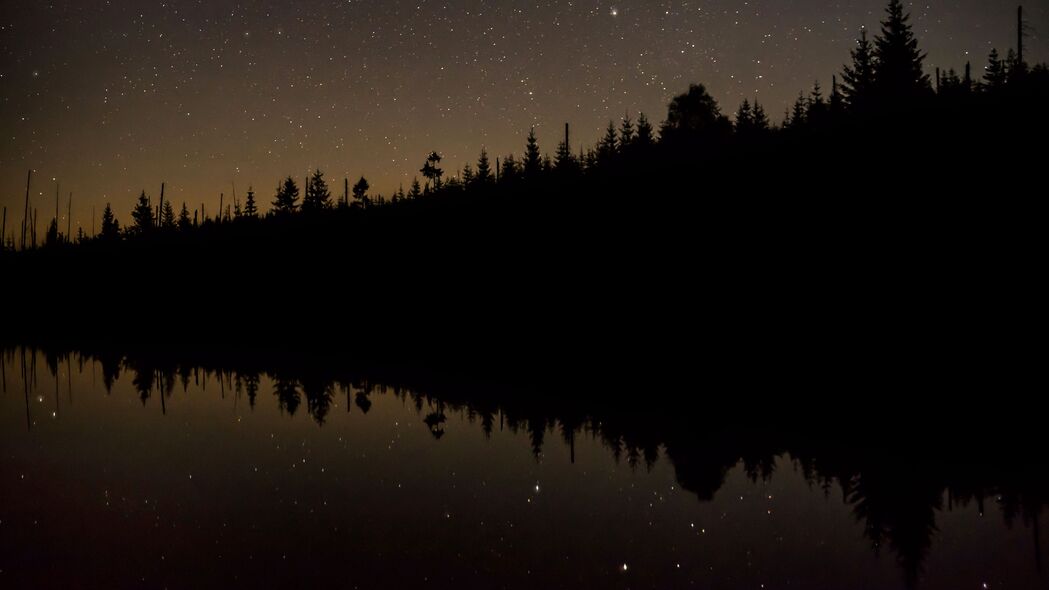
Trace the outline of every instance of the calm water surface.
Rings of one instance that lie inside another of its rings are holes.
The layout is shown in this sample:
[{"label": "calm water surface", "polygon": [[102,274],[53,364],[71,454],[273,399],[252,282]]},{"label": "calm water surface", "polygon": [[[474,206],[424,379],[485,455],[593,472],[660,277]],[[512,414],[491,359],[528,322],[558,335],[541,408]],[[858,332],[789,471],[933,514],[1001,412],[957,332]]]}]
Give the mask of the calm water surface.
[{"label": "calm water surface", "polygon": [[638,447],[608,436],[596,422],[570,426],[555,420],[532,421],[375,383],[310,383],[186,368],[168,376],[74,355],[57,358],[11,349],[4,354],[4,390],[0,400],[0,586],[8,588],[304,587],[315,584],[343,588],[453,587],[458,588],[698,588],[719,589],[842,588],[1048,588],[1037,539],[1040,505],[1025,519],[992,492],[982,503],[939,491],[885,517],[851,485],[816,474],[788,451],[757,468],[730,461],[711,490],[680,483],[687,465],[703,460],[657,446]]}]

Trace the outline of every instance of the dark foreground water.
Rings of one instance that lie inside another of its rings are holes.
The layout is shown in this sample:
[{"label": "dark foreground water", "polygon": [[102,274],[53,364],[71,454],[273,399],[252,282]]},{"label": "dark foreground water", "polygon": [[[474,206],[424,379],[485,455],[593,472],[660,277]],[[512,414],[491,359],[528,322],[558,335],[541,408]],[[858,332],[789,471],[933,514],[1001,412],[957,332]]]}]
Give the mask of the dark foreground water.
[{"label": "dark foreground water", "polygon": [[[4,387],[0,402],[0,588],[194,588],[198,587],[701,588],[711,589],[872,588],[1028,589],[1048,587],[1038,535],[1045,490],[1042,466],[1024,462],[1007,470],[967,466],[966,456],[912,461],[860,451],[862,460],[832,445],[769,442],[754,433],[706,435],[713,417],[645,424],[634,427],[630,414],[603,417],[529,406],[526,398],[502,406],[474,392],[473,401],[374,382],[202,369],[185,365],[143,366],[121,356],[52,355],[11,348],[3,353]],[[672,391],[646,392],[655,405]]]}]

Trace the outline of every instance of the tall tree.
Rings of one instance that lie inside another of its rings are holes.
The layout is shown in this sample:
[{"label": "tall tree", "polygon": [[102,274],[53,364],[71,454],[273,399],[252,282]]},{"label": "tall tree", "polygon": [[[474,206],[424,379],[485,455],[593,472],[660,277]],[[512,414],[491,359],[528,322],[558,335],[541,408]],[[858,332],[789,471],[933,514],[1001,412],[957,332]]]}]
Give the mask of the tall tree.
[{"label": "tall tree", "polygon": [[1014,84],[1022,82],[1028,71],[1028,65],[1020,58],[1018,53],[1011,48],[1007,54],[1005,65],[1007,73],[1007,78],[1008,82]]},{"label": "tall tree", "polygon": [[762,133],[769,131],[770,127],[770,121],[763,106],[755,99],[753,110],[753,127],[755,132]]},{"label": "tall tree", "polygon": [[185,202],[183,202],[179,216],[177,226],[180,231],[188,231],[192,227],[193,223],[189,215],[188,209]]},{"label": "tall tree", "polygon": [[322,171],[318,169],[313,173],[308,182],[302,204],[302,212],[307,213],[321,211],[331,208],[331,195]]},{"label": "tall tree", "polygon": [[134,230],[141,235],[150,232],[153,227],[153,211],[149,199],[143,190],[139,197],[136,205],[132,212],[132,218],[134,222]]},{"label": "tall tree", "polygon": [[618,137],[614,122],[610,120],[606,129],[605,135],[600,141],[597,148],[598,165],[608,167],[613,165],[618,149]]},{"label": "tall tree", "polygon": [[160,227],[166,230],[174,230],[176,227],[176,218],[174,210],[170,200],[166,200],[162,208]]},{"label": "tall tree", "polygon": [[691,84],[687,92],[673,98],[669,105],[667,117],[662,126],[662,139],[671,141],[713,135],[719,135],[731,131],[731,122],[722,115],[717,102],[701,84]]},{"label": "tall tree", "polygon": [[50,222],[46,231],[45,236],[44,246],[54,247],[60,245],[60,238],[57,218],[53,218]]},{"label": "tall tree", "polygon": [[655,144],[655,137],[654,130],[646,115],[642,111],[639,115],[635,140],[635,145],[640,149],[647,149]]},{"label": "tall tree", "polygon": [[119,238],[120,232],[120,225],[114,214],[111,205],[107,202],[102,215],[101,224],[101,237],[105,240],[114,240]]},{"label": "tall tree", "polygon": [[793,130],[797,130],[803,128],[807,121],[806,117],[808,109],[808,102],[801,92],[793,105],[792,109],[788,112],[788,116],[784,123],[784,129]]},{"label": "tall tree", "polygon": [[502,183],[510,183],[516,181],[520,171],[520,167],[512,153],[504,158],[501,165],[499,181]]},{"label": "tall tree", "polygon": [[753,132],[753,125],[754,121],[752,108],[748,99],[744,99],[737,111],[735,118],[735,127],[738,134],[745,135]]},{"label": "tall tree", "polygon": [[482,147],[477,166],[476,179],[477,184],[482,185],[486,185],[492,183],[492,170],[487,151]]},{"label": "tall tree", "polygon": [[882,100],[896,101],[916,98],[931,90],[929,78],[923,71],[923,62],[926,55],[920,51],[909,20],[910,15],[905,13],[900,0],[890,0],[886,9],[887,17],[882,23],[881,33],[876,36],[874,46],[874,76],[875,86]]},{"label": "tall tree", "polygon": [[355,201],[363,208],[367,208],[370,204],[367,192],[369,190],[370,186],[367,180],[362,176],[354,185],[352,189],[352,193]]},{"label": "tall tree", "polygon": [[822,94],[822,89],[818,80],[816,80],[808,100],[808,105],[806,111],[806,120],[815,125],[823,123],[828,112],[828,105]]},{"label": "tall tree", "polygon": [[535,133],[534,126],[530,131],[526,141],[526,148],[523,163],[523,170],[525,179],[534,179],[538,177],[542,169],[542,157],[538,145]]},{"label": "tall tree", "polygon": [[1005,85],[1007,78],[1005,63],[1001,60],[997,49],[992,48],[988,58],[988,65],[986,66],[983,78],[987,89],[993,91],[1000,89]]},{"label": "tall tree", "polygon": [[875,66],[874,49],[864,28],[855,48],[851,52],[852,66],[845,66],[842,76],[842,94],[847,104],[855,110],[861,111],[867,108],[870,104],[875,84]]},{"label": "tall tree", "polygon": [[258,214],[258,211],[254,196],[254,192],[250,186],[246,197],[245,206],[243,212],[244,217],[251,219],[257,218]]},{"label": "tall tree", "polygon": [[575,160],[568,142],[568,130],[566,124],[566,134],[565,139],[559,141],[555,152],[554,167],[557,171],[564,173],[577,168]]},{"label": "tall tree", "polygon": [[282,215],[293,214],[298,208],[299,189],[291,176],[288,176],[278,188],[272,207],[273,214]]},{"label": "tall tree", "polygon": [[636,130],[633,122],[629,114],[626,114],[621,124],[620,129],[619,149],[622,151],[628,150],[633,144],[636,134]]},{"label": "tall tree", "polygon": [[441,185],[441,178],[443,175],[443,170],[439,167],[442,157],[436,151],[432,151],[428,156],[424,165],[420,171],[427,180],[427,190],[432,185],[434,190],[440,189]]}]

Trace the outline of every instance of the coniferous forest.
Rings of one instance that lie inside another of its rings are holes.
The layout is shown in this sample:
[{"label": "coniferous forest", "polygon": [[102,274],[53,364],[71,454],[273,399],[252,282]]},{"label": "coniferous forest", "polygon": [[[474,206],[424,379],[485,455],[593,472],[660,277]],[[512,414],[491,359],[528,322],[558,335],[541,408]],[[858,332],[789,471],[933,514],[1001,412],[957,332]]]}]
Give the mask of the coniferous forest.
[{"label": "coniferous forest", "polygon": [[522,141],[523,153],[499,155],[480,150],[476,164],[445,171],[439,149],[421,156],[418,180],[390,195],[374,195],[366,179],[328,179],[320,169],[304,180],[286,176],[269,192],[257,187],[217,211],[143,192],[134,203],[107,203],[96,236],[63,233],[56,216],[38,237],[36,208],[28,204],[17,234],[6,230],[3,269],[16,329],[52,329],[90,339],[140,338],[259,342],[322,338],[382,358],[445,355],[469,362],[572,364],[592,355],[673,365],[676,355],[733,355],[729,351],[810,346],[814,357],[845,358],[844,342],[869,349],[921,356],[922,347],[945,342],[964,358],[986,334],[1013,323],[1033,281],[1046,139],[1049,129],[1049,67],[1024,60],[1021,29],[1016,48],[992,52],[985,62],[931,73],[902,3],[891,0],[876,31],[862,31],[839,73],[803,92],[778,124],[759,102],[746,100],[734,110],[719,104],[701,83],[691,85],[671,101],[661,121],[646,114],[613,122],[594,147],[574,143],[568,124],[558,146],[538,146],[534,132]]}]

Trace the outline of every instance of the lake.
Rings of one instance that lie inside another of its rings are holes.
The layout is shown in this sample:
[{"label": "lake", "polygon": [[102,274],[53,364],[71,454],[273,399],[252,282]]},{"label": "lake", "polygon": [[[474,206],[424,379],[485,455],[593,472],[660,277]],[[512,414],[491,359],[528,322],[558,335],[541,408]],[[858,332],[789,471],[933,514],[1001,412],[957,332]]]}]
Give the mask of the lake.
[{"label": "lake", "polygon": [[1003,445],[986,453],[987,442],[938,446],[936,435],[916,448],[881,441],[833,443],[849,426],[818,436],[695,413],[673,410],[682,391],[645,391],[643,409],[616,410],[521,392],[511,395],[487,385],[433,387],[401,383],[387,371],[379,378],[356,373],[227,368],[103,353],[7,348],[3,354],[3,393],[0,399],[0,587],[13,588],[339,587],[344,588],[700,588],[715,589],[864,588],[1049,588],[1039,537],[1049,490],[1042,452]]}]

